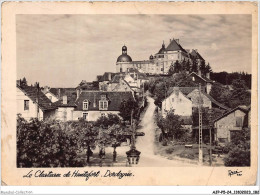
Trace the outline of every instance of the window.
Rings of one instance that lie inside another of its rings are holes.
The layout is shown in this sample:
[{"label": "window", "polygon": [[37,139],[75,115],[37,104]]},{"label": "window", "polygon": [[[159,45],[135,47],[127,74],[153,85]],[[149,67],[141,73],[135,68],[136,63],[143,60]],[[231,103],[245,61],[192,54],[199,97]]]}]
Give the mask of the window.
[{"label": "window", "polygon": [[88,113],[84,112],[83,113],[83,119],[86,120],[88,119]]},{"label": "window", "polygon": [[88,100],[84,100],[83,103],[83,110],[88,110],[88,106],[89,104]]},{"label": "window", "polygon": [[236,127],[242,127],[242,117],[236,117]]},{"label": "window", "polygon": [[99,109],[102,110],[108,110],[108,101],[99,101]]},{"label": "window", "polygon": [[105,113],[101,113],[101,117],[105,117]]},{"label": "window", "polygon": [[24,100],[24,110],[29,110],[29,100]]}]

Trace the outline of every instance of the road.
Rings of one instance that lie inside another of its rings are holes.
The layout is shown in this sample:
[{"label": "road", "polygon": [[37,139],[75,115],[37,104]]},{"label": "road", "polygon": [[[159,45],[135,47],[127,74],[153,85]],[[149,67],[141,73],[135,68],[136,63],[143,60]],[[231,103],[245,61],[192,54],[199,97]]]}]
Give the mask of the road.
[{"label": "road", "polygon": [[[147,97],[148,102],[148,106],[146,111],[142,119],[142,121],[140,125],[141,127],[142,128],[137,131],[144,132],[146,136],[137,137],[136,144],[136,149],[140,151],[141,153],[139,162],[137,166],[140,167],[163,167],[184,166],[198,166],[187,162],[179,160],[170,160],[159,155],[155,155],[154,153],[155,141],[155,131],[156,127],[154,119],[154,112],[156,108],[154,101],[151,97]],[[126,156],[125,152],[129,150],[129,146],[125,146],[123,147],[119,147],[117,148],[117,152],[118,156]]]}]

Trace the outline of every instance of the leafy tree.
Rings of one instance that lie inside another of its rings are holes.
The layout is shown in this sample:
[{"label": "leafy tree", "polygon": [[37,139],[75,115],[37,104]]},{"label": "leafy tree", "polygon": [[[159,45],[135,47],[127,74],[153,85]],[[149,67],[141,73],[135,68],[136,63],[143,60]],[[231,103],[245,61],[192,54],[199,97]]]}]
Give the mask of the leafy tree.
[{"label": "leafy tree", "polygon": [[121,120],[119,116],[115,114],[110,113],[109,112],[107,116],[103,116],[99,117],[95,123],[95,126],[99,127],[102,126],[106,128],[109,128],[107,127],[112,126],[117,124],[121,124]]},{"label": "leafy tree", "polygon": [[208,73],[212,73],[213,72],[211,67],[209,63],[208,63],[205,68],[205,72]]},{"label": "leafy tree", "polygon": [[36,118],[33,118],[28,122],[18,115],[17,120],[17,167],[64,167],[83,166],[84,162],[83,162],[77,158],[77,153],[80,149],[81,146],[77,136],[75,136],[72,132],[68,130],[68,126],[66,124],[65,126],[57,121],[40,121]]},{"label": "leafy tree", "polygon": [[203,76],[204,75],[205,76],[207,72],[206,69],[206,65],[204,60],[202,60],[200,64],[199,68]]},{"label": "leafy tree", "polygon": [[234,79],[232,83],[233,90],[229,99],[229,106],[232,108],[237,107],[239,105],[247,105],[247,106],[251,104],[251,94],[248,90],[248,89],[244,80],[238,79]]},{"label": "leafy tree", "polygon": [[174,73],[178,73],[182,71],[182,66],[178,60],[174,63]]},{"label": "leafy tree", "polygon": [[198,63],[196,59],[194,58],[192,58],[191,71],[192,72],[198,72]]},{"label": "leafy tree", "polygon": [[235,136],[232,137],[231,142],[231,143],[226,146],[226,150],[229,151],[229,152],[226,158],[224,158],[224,162],[225,166],[250,166],[250,128],[245,128],[240,131],[237,131]]},{"label": "leafy tree", "polygon": [[173,62],[172,62],[170,67],[168,71],[168,75],[170,75],[170,76],[174,74],[175,72],[174,66]]},{"label": "leafy tree", "polygon": [[191,64],[190,60],[186,60],[188,61],[184,60],[183,64],[184,66],[184,70],[190,72],[191,68]]},{"label": "leafy tree", "polygon": [[183,120],[181,120],[179,115],[175,115],[174,112],[175,111],[171,111],[169,112],[168,112],[165,118],[161,117],[158,117],[157,124],[159,128],[161,128],[163,135],[167,138],[173,137],[174,139],[179,140],[185,133],[185,132],[182,127],[183,123]]},{"label": "leafy tree", "polygon": [[131,114],[133,109],[133,117],[134,119],[138,119],[139,117],[139,107],[138,102],[131,98],[130,98],[126,101],[124,100],[121,104],[119,109],[120,111],[119,115],[123,118],[124,121],[130,121],[131,119]]},{"label": "leafy tree", "polygon": [[226,87],[219,83],[215,82],[212,87],[210,92],[210,96],[211,96],[216,100],[221,103],[227,106],[228,107],[230,107],[229,102],[229,100],[231,96],[231,91]]}]

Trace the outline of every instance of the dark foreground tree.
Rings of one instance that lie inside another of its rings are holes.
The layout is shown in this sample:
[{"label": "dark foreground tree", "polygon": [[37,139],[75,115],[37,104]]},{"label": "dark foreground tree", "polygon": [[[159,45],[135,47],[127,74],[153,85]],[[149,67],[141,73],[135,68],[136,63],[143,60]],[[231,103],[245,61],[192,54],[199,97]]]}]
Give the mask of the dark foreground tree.
[{"label": "dark foreground tree", "polygon": [[58,121],[40,121],[35,118],[31,119],[29,122],[25,120],[18,114],[17,123],[17,167],[66,167],[83,166],[83,162],[77,159],[77,152],[79,151],[81,146],[78,137],[74,135],[74,132],[70,131],[67,125]]},{"label": "dark foreground tree", "polygon": [[139,118],[138,114],[139,116],[139,107],[138,102],[131,98],[130,98],[126,101],[121,102],[120,108],[120,112],[119,114],[123,119],[125,121],[130,121],[131,119],[131,113],[133,109],[133,118],[137,119]]}]

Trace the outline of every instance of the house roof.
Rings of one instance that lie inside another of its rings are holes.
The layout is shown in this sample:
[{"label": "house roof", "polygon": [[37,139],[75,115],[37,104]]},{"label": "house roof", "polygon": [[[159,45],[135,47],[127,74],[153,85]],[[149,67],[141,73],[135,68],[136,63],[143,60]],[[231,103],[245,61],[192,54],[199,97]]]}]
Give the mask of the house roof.
[{"label": "house roof", "polygon": [[[202,90],[201,89],[201,94],[202,94],[208,98],[212,103],[225,110],[228,110],[229,108],[215,100],[215,99],[205,92],[205,89],[204,91]],[[193,90],[188,94],[189,97],[189,94],[190,94],[195,90],[199,91],[198,87],[193,87]]]},{"label": "house roof", "polygon": [[210,99],[210,101],[219,107],[225,110],[229,110],[229,108],[215,100],[213,97],[206,93],[202,92],[204,95]]},{"label": "house roof", "polygon": [[[99,81],[99,82],[106,81],[110,81],[110,79],[113,79],[114,76],[119,74],[119,73],[105,72],[101,77]],[[111,78],[109,78],[110,76]]]},{"label": "house roof", "polygon": [[191,53],[190,53],[195,59],[199,59],[205,61],[201,55],[200,55],[198,51],[197,53],[197,51],[193,49]]},{"label": "house roof", "polygon": [[120,79],[124,79],[124,76],[120,75],[115,75],[111,81],[109,82],[112,83],[119,83],[120,81]]},{"label": "house roof", "polygon": [[186,50],[182,48],[182,46],[178,43],[177,42],[174,38],[167,47],[166,50],[169,51],[179,51],[180,50],[184,52],[184,53],[188,53],[187,52]]},{"label": "house roof", "polygon": [[65,96],[63,95],[70,96],[76,95],[76,89],[74,88],[50,88],[50,89],[49,91],[57,97],[59,97],[59,93],[60,93],[60,97]]},{"label": "house roof", "polygon": [[206,82],[211,83],[213,83],[213,81],[205,77],[199,76],[197,73],[193,72],[189,74],[189,76],[194,75],[203,80]]},{"label": "house roof", "polygon": [[[179,90],[186,96],[194,90],[199,88],[197,87],[179,87]],[[170,87],[167,93],[169,95],[174,91],[174,87]],[[206,91],[206,87],[201,87],[202,89],[202,91]]]},{"label": "house roof", "polygon": [[215,122],[223,118],[236,111],[236,110],[240,110],[245,113],[246,113],[250,110],[245,106],[239,106],[235,108],[226,112],[221,116],[214,120],[214,122]]},{"label": "house roof", "polygon": [[98,90],[99,89],[99,85],[98,81],[88,82],[87,83],[84,79],[78,86],[77,88],[80,88],[84,90]]},{"label": "house roof", "polygon": [[43,111],[56,109],[56,106],[52,103],[50,99],[46,97],[44,93],[39,89],[39,92],[36,87],[28,86],[21,86],[17,85],[18,88],[25,93],[25,95],[29,97],[32,101],[36,103],[37,95],[37,90],[38,92],[38,104],[39,106]]},{"label": "house roof", "polygon": [[122,102],[125,100],[126,101],[130,98],[134,99],[132,93],[133,92],[123,92],[99,91],[83,91],[80,95],[78,99],[76,101],[77,106],[75,110],[79,110],[82,111],[83,109],[83,102],[84,100],[88,100],[89,101],[89,105],[88,110],[91,111],[99,110],[99,100],[101,100],[101,95],[105,95],[107,100],[108,100],[108,111],[119,111],[121,103]]}]

